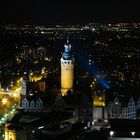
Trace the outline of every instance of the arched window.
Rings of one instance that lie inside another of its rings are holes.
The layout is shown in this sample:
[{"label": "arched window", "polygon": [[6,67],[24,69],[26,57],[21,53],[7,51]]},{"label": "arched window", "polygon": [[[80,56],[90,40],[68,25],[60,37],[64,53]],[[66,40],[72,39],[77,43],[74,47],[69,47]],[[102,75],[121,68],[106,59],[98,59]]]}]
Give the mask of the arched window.
[{"label": "arched window", "polygon": [[31,107],[34,107],[34,101],[31,101],[30,104]]},{"label": "arched window", "polygon": [[22,102],[22,107],[28,107],[29,105],[29,103],[27,99],[25,97]]}]

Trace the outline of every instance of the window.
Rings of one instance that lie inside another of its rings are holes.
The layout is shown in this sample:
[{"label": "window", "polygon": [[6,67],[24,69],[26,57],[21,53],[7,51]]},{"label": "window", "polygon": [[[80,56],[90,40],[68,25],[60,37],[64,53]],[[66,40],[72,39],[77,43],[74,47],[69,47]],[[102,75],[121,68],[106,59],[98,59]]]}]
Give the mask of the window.
[{"label": "window", "polygon": [[23,108],[24,107],[28,106],[28,102],[23,101],[22,104]]},{"label": "window", "polygon": [[36,102],[36,106],[41,107],[39,106],[43,106],[43,103],[41,99],[39,98]]},{"label": "window", "polygon": [[37,102],[36,105],[37,107],[41,106],[39,102]]},{"label": "window", "polygon": [[34,105],[34,101],[31,101],[30,104],[31,107],[35,106]]}]

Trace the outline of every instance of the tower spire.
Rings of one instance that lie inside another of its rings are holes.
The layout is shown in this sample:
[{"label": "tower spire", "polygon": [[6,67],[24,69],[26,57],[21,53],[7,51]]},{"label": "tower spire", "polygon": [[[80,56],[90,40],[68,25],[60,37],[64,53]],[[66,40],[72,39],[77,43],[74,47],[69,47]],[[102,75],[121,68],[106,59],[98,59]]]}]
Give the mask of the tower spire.
[{"label": "tower spire", "polygon": [[69,45],[69,37],[67,35],[67,45]]}]

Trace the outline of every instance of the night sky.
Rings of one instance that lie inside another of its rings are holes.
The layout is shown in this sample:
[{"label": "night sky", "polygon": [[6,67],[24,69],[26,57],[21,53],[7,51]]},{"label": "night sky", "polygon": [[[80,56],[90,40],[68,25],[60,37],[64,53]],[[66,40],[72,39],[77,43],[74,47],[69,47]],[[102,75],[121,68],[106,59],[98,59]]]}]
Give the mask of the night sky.
[{"label": "night sky", "polygon": [[98,22],[108,22],[106,23],[113,22],[139,22],[140,20],[140,10],[138,2],[135,0],[131,1],[133,2],[122,0],[114,0],[110,1],[108,0],[92,0],[91,3],[89,1],[85,0],[85,4],[81,1],[75,3],[68,1],[63,2],[58,0],[59,1],[38,0],[3,0],[4,2],[0,4],[0,22],[15,23],[26,23],[47,24],[72,23],[77,23]]}]

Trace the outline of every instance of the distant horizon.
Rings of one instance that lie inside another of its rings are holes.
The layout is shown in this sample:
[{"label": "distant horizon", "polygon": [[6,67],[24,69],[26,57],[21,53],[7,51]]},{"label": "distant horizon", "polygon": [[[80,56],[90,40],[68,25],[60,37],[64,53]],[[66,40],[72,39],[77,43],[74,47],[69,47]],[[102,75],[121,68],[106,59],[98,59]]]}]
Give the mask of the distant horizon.
[{"label": "distant horizon", "polygon": [[121,21],[97,21],[91,22],[93,21],[85,22],[69,22],[65,23],[67,22],[63,23],[65,22],[50,23],[44,23],[46,22],[42,23],[44,22],[38,23],[26,21],[20,22],[22,21],[18,22],[19,21],[15,22],[1,21],[0,22],[1,26],[3,24],[8,24],[15,25],[13,24],[18,25],[83,25],[95,23],[96,24],[110,24],[125,23],[131,23],[129,24],[134,23],[140,23],[140,20],[125,21],[119,20]]}]

